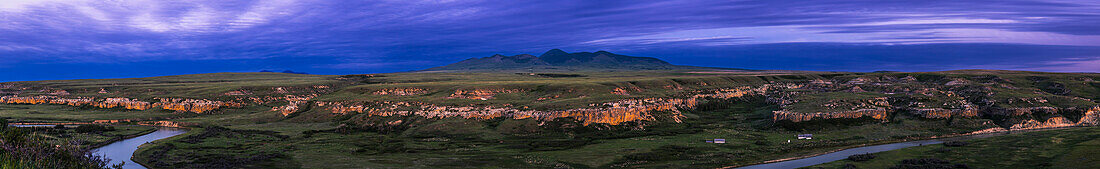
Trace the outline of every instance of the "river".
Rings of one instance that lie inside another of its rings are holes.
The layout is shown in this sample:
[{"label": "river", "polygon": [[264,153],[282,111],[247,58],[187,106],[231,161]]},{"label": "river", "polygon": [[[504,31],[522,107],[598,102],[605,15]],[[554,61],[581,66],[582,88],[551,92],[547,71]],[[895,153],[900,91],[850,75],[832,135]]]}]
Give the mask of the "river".
[{"label": "river", "polygon": [[805,167],[834,161],[847,159],[848,156],[858,154],[882,152],[916,146],[939,144],[945,141],[957,141],[1006,135],[1016,133],[1022,133],[1047,130],[1066,129],[1064,128],[1047,128],[1041,129],[1022,130],[1005,132],[997,132],[971,135],[924,140],[913,141],[897,143],[878,145],[859,147],[815,156],[807,158],[785,161],[739,167],[734,169],[784,169]]},{"label": "river", "polygon": [[146,167],[132,161],[131,158],[140,145],[156,140],[162,139],[182,134],[187,132],[187,129],[173,128],[159,128],[158,130],[151,133],[136,137],[122,140],[93,150],[95,154],[100,155],[111,160],[111,165],[117,164],[121,162],[125,162],[123,169],[145,169]]},{"label": "river", "polygon": [[782,169],[797,168],[815,165],[845,159],[851,155],[869,153],[873,153],[898,149],[916,146],[935,144],[939,144],[944,142],[937,140],[921,140],[919,141],[915,141],[878,145],[861,147],[848,149],[807,158],[779,162],[754,165],[736,168],[737,169]]}]

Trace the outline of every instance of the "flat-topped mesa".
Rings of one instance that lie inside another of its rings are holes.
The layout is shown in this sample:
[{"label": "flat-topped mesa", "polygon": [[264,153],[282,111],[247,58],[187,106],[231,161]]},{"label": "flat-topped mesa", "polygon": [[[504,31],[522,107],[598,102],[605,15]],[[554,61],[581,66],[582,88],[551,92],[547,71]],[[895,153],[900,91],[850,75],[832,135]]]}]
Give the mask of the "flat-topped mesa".
[{"label": "flat-topped mesa", "polygon": [[798,112],[792,112],[784,110],[773,111],[773,121],[782,121],[801,122],[819,119],[853,119],[867,117],[878,120],[885,121],[887,120],[889,110],[885,109],[860,109],[860,110],[829,112],[802,113]]}]

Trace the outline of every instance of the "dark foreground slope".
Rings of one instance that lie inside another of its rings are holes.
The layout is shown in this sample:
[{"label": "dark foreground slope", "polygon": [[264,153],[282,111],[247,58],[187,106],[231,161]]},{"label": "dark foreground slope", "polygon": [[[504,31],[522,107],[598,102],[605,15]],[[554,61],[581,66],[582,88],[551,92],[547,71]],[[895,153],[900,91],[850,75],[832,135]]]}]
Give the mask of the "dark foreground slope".
[{"label": "dark foreground slope", "polygon": [[[489,167],[520,168],[633,168],[644,167],[703,168],[741,165],[823,152],[845,147],[947,135],[1058,127],[1093,126],[1098,122],[1100,92],[1100,74],[1084,74],[975,70],[939,72],[835,73],[817,72],[652,70],[646,71],[543,73],[403,73],[333,76],[268,73],[225,73],[130,79],[17,82],[1,83],[0,116],[18,121],[53,122],[92,122],[96,120],[167,121],[196,123],[192,132],[142,147],[134,159],[157,168],[466,168]],[[795,140],[796,134],[814,134],[814,140]],[[726,139],[724,145],[705,142],[714,139]]]},{"label": "dark foreground slope", "polygon": [[887,152],[875,153],[875,158],[865,161],[859,161],[843,160],[806,168],[842,168],[849,165],[859,168],[880,168],[903,167],[945,168],[952,167],[959,168],[963,166],[971,168],[1100,168],[1100,158],[1095,155],[1100,152],[1100,128],[1091,128],[1078,128],[1061,130],[1039,131],[1023,133],[1015,133],[1003,136],[984,138],[950,143],[908,148]]},{"label": "dark foreground slope", "polygon": [[108,160],[95,156],[79,147],[66,144],[59,145],[49,144],[46,139],[29,131],[22,129],[8,126],[6,119],[0,119],[0,168],[25,169],[45,169],[60,168],[83,169],[102,169],[112,167],[107,165]]}]

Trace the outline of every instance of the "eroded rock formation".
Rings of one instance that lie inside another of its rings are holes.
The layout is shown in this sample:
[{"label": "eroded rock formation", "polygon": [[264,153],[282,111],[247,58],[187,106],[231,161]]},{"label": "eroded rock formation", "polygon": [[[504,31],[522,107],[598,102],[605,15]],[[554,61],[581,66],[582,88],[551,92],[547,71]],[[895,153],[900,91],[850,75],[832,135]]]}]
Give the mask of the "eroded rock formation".
[{"label": "eroded rock formation", "polygon": [[977,109],[972,109],[968,108],[964,109],[955,109],[933,108],[925,108],[923,109],[916,109],[910,110],[910,113],[924,118],[935,119],[947,119],[953,117],[976,117],[980,115],[980,111]]},{"label": "eroded rock formation", "polygon": [[98,108],[119,108],[135,110],[145,110],[153,108],[158,108],[180,112],[184,112],[203,113],[215,110],[222,107],[231,107],[240,106],[240,104],[231,102],[204,100],[172,98],[155,98],[160,101],[153,103],[126,98],[109,98],[99,99],[88,97],[66,98],[55,96],[28,96],[24,97],[18,96],[1,96],[0,103],[17,104],[55,104],[75,106],[90,106]]},{"label": "eroded rock formation", "polygon": [[1034,129],[1051,128],[1064,127],[1077,126],[1077,124],[1063,117],[1052,117],[1043,122],[1038,121],[1030,119],[1024,122],[1012,125],[1009,129],[1012,130],[1023,130]]},{"label": "eroded rock formation", "polygon": [[299,111],[300,107],[308,102],[308,101],[313,98],[317,95],[307,95],[303,96],[293,95],[286,95],[280,99],[288,102],[283,106],[273,107],[272,110],[273,111],[281,113],[283,116],[287,116],[295,112]]},{"label": "eroded rock formation", "polygon": [[525,110],[503,107],[460,107],[440,106],[423,103],[395,102],[386,102],[374,103],[375,106],[357,105],[348,105],[344,103],[318,102],[316,106],[323,106],[335,114],[364,113],[370,116],[408,116],[413,115],[431,118],[458,117],[477,119],[488,119],[502,117],[518,119],[534,118],[540,120],[550,120],[558,118],[573,118],[584,122],[584,124],[600,123],[616,125],[623,122],[654,120],[653,112],[666,111],[672,113],[671,118],[678,122],[681,116],[679,113],[681,109],[693,108],[697,103],[695,98],[683,99],[663,99],[654,98],[650,99],[633,99],[594,105],[601,108],[585,108],[551,111]]},{"label": "eroded rock formation", "polygon": [[517,89],[475,89],[471,90],[456,90],[449,98],[457,98],[474,99],[485,100],[493,98],[496,94],[505,93],[515,93],[522,92],[525,90]]},{"label": "eroded rock formation", "polygon": [[378,95],[392,95],[401,96],[418,95],[428,93],[429,91],[425,89],[417,88],[392,88],[388,89],[383,89],[373,92],[373,94]]},{"label": "eroded rock formation", "polygon": [[821,112],[807,113],[784,111],[786,110],[773,111],[773,121],[782,121],[784,120],[794,122],[799,122],[808,121],[816,119],[836,119],[845,118],[852,119],[856,118],[869,117],[873,119],[885,121],[887,118],[889,110],[883,109],[859,109],[861,110],[830,112]]},{"label": "eroded rock formation", "polygon": [[[597,123],[616,125],[624,122],[635,121],[651,121],[657,118],[654,112],[668,112],[671,120],[678,122],[682,116],[679,111],[696,108],[700,98],[720,98],[725,99],[762,94],[768,90],[775,87],[787,88],[800,87],[796,85],[764,85],[760,87],[743,87],[724,89],[719,89],[690,96],[686,98],[660,98],[630,99],[591,105],[587,108],[580,108],[561,110],[527,110],[504,107],[485,106],[481,107],[462,107],[442,106],[417,102],[381,102],[365,103],[343,102],[316,102],[316,106],[323,107],[335,114],[342,114],[363,113],[370,116],[419,116],[431,118],[458,117],[478,119],[486,119],[502,117],[517,119],[526,119],[531,118],[541,120],[551,120],[559,118],[573,118],[581,121],[586,125]],[[493,93],[491,92],[460,92],[464,95],[471,93]]]}]

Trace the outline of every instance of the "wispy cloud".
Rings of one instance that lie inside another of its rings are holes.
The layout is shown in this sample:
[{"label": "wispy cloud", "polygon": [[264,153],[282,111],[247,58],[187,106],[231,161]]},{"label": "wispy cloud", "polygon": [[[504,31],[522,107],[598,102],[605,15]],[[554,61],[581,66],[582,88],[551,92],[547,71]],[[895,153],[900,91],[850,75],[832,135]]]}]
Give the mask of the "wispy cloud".
[{"label": "wispy cloud", "polygon": [[1100,57],[1093,57],[1089,58],[1071,58],[1053,61],[1048,61],[1044,62],[1039,66],[1030,66],[1022,68],[1016,68],[1019,69],[1041,71],[1066,72],[1100,72]]},{"label": "wispy cloud", "polygon": [[[454,0],[254,0],[232,1],[210,0],[186,1],[132,0],[103,1],[96,0],[1,0],[0,8],[0,59],[6,60],[2,64],[94,63],[172,61],[264,60],[313,58],[326,63],[311,63],[305,67],[341,72],[366,67],[371,70],[399,69],[379,62],[408,63],[402,67],[426,68],[467,58],[496,53],[536,53],[552,48],[579,50],[607,50],[652,56],[661,53],[664,59],[693,58],[685,54],[659,52],[652,49],[694,49],[698,51],[711,51],[771,44],[800,43],[830,43],[886,45],[965,44],[984,43],[1081,46],[1100,47],[1100,4],[1085,0],[1002,0],[924,1],[839,0],[821,1],[785,0],[750,0],[728,1],[693,0],[661,1],[657,0],[607,1],[570,0],[560,1],[517,0],[512,1]],[[341,64],[355,59],[372,60],[369,64]],[[1070,56],[1050,56],[1052,61]]]}]

